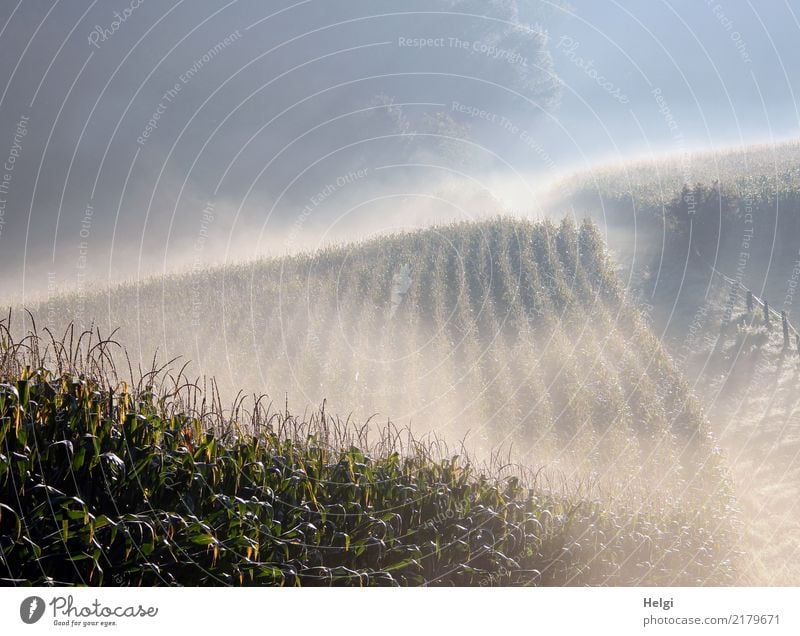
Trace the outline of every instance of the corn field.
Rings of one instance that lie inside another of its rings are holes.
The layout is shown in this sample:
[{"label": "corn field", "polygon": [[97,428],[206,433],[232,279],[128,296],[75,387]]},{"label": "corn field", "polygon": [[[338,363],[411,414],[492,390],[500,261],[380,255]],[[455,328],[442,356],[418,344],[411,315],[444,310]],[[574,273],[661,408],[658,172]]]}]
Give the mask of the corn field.
[{"label": "corn field", "polygon": [[[390,421],[423,434],[433,431],[448,440],[463,439],[477,452],[512,447],[515,462],[549,466],[572,479],[600,480],[608,492],[634,489],[654,475],[658,489],[683,492],[700,467],[716,461],[699,409],[635,308],[624,300],[595,227],[500,219],[490,222],[456,225],[389,237],[306,255],[162,278],[81,297],[68,294],[30,308],[38,323],[60,333],[74,320],[77,329],[99,327],[123,345],[134,369],[149,366],[157,349],[161,363],[178,356],[191,377],[213,376],[224,398],[240,392],[266,394],[271,402],[300,412],[317,410],[325,400],[328,411],[359,421]],[[30,326],[27,314],[18,309],[12,321],[21,331]],[[127,368],[129,360],[118,356],[118,367]],[[46,316],[57,316],[56,324],[46,323]]]},{"label": "corn field", "polygon": [[6,585],[281,585],[285,586],[510,585],[692,585],[729,583],[735,575],[733,539],[707,509],[609,507],[597,501],[555,495],[524,472],[503,476],[504,466],[475,466],[436,440],[418,440],[388,425],[372,443],[364,427],[354,428],[321,411],[305,421],[264,407],[260,400],[234,406],[232,419],[223,415],[220,403],[184,377],[153,368],[134,385],[119,380],[108,353],[116,345],[85,332],[68,343],[34,334],[17,343],[3,325],[0,395],[0,580]]},{"label": "corn field", "polygon": [[[10,582],[292,584],[706,584],[735,580],[737,516],[723,460],[687,387],[634,306],[625,299],[594,225],[498,219],[391,236],[305,255],[161,278],[82,296],[65,294],[38,305],[13,309],[5,323],[3,417],[3,523],[10,533],[4,559]],[[459,451],[441,453],[444,439]]]}]

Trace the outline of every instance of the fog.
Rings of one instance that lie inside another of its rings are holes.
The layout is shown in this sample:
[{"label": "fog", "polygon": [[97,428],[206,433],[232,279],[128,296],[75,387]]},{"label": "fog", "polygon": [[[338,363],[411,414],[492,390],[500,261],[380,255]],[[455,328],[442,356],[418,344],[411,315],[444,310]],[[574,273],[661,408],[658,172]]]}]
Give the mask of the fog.
[{"label": "fog", "polygon": [[0,10],[0,123],[0,153],[6,165],[0,226],[0,293],[16,301],[205,265],[296,252],[392,230],[507,211],[532,217],[543,213],[536,194],[555,178],[611,160],[786,137],[798,133],[797,78],[790,73],[798,15],[788,2],[767,5],[699,3],[559,2],[438,0],[434,2],[184,2],[133,2],[5,3]]},{"label": "fog", "polygon": [[[791,562],[800,535],[793,520],[797,467],[796,362],[777,334],[755,321],[726,324],[710,288],[716,266],[735,264],[743,202],[731,202],[725,259],[705,249],[695,271],[691,238],[670,244],[659,214],[685,182],[750,178],[765,200],[775,192],[771,169],[797,192],[796,146],[784,151],[780,167],[767,149],[798,137],[800,78],[796,71],[800,14],[791,1],[479,0],[50,0],[0,5],[0,305],[15,307],[14,329],[29,326],[22,307],[34,306],[39,328],[99,327],[129,351],[116,357],[119,371],[178,358],[189,379],[214,377],[226,401],[242,390],[302,415],[320,407],[358,423],[374,419],[467,445],[482,459],[502,449],[507,457],[583,495],[689,511],[719,504],[726,522],[734,523],[721,479],[730,465],[748,522],[742,543],[759,561],[746,572],[756,582],[797,582]],[[791,208],[765,205],[744,283],[777,296],[796,280],[796,197]],[[592,215],[615,260],[620,287],[580,264],[588,246],[563,239],[580,235],[518,221]],[[702,333],[684,334],[700,307],[708,308]],[[503,223],[452,227],[452,221],[491,219],[503,213]],[[648,222],[640,226],[640,194],[649,187]],[[762,143],[756,166],[747,152],[728,149]],[[704,227],[706,243],[723,235],[722,228]],[[422,238],[400,233],[434,227]]]}]

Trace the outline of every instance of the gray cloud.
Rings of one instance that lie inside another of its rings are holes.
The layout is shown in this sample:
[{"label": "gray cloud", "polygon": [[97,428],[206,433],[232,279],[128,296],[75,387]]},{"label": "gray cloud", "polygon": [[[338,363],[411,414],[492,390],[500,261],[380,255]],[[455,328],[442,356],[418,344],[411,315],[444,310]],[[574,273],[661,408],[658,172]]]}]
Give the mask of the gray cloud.
[{"label": "gray cloud", "polygon": [[[386,191],[388,182],[412,189],[419,178],[404,169],[380,171],[381,166],[429,159],[434,162],[471,151],[444,136],[464,135],[480,121],[458,126],[447,111],[453,99],[486,106],[523,97],[543,108],[552,103],[556,89],[542,35],[521,23],[517,2],[422,2],[173,2],[169,4],[135,0],[110,3],[33,3],[5,8],[0,20],[7,26],[0,41],[5,88],[0,148],[10,147],[16,120],[29,116],[29,128],[10,186],[0,244],[5,293],[38,292],[47,280],[59,287],[87,281],[132,277],[186,264],[198,242],[203,207],[212,200],[216,213],[211,227],[204,229],[202,261],[220,260],[228,243],[232,259],[263,248],[290,249],[285,236],[315,194],[361,168],[371,171],[357,194],[341,186],[303,224],[325,229],[346,206]],[[263,230],[263,241],[251,240]]]},{"label": "gray cloud", "polygon": [[[266,253],[278,254],[393,228],[490,212],[509,205],[524,212],[536,207],[530,188],[553,174],[604,157],[624,156],[652,148],[674,150],[671,134],[650,93],[655,85],[663,89],[689,146],[733,142],[797,131],[797,109],[790,97],[797,86],[781,70],[797,27],[789,6],[753,9],[735,4],[721,20],[712,3],[633,4],[576,2],[571,5],[532,1],[411,0],[300,1],[116,0],[109,2],[9,2],[0,9],[0,80],[4,93],[0,108],[0,159],[17,152],[0,221],[0,293],[17,298],[60,288],[90,285]],[[28,130],[16,149],[14,135],[23,116]],[[567,55],[564,37],[579,45]]]}]

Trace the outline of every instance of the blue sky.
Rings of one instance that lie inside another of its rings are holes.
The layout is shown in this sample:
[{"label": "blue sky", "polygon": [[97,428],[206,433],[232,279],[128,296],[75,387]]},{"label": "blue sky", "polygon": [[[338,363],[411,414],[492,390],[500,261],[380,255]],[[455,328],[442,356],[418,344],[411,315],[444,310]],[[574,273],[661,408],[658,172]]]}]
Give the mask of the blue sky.
[{"label": "blue sky", "polygon": [[[652,91],[658,89],[688,147],[708,148],[797,137],[799,129],[800,74],[795,73],[800,56],[797,46],[799,8],[783,1],[769,2],[682,0],[667,2],[656,0],[647,2],[577,1],[557,13],[549,29],[555,69],[566,84],[557,116],[589,157],[623,158],[635,153],[674,147],[676,134],[666,122]],[[625,104],[619,102],[578,64],[578,60],[593,61],[598,74],[629,98]],[[564,161],[575,155],[575,148],[566,147]]]}]

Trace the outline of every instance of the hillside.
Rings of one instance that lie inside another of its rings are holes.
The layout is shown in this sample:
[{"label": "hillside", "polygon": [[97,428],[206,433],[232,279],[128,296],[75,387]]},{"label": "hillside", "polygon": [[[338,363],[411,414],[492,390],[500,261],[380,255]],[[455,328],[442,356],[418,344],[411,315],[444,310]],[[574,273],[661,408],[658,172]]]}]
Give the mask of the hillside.
[{"label": "hillside", "polygon": [[569,177],[551,187],[549,207],[556,213],[567,208],[596,220],[623,270],[622,277],[644,305],[651,306],[658,334],[664,333],[668,341],[681,339],[698,308],[702,305],[716,269],[746,286],[787,312],[799,306],[797,263],[800,259],[800,142],[788,142],[777,145],[748,146],[716,152],[690,153],[611,165]]},{"label": "hillside", "polygon": [[785,339],[780,312],[770,308],[767,322],[762,299],[755,295],[752,309],[747,309],[747,292],[718,275],[713,277],[705,305],[681,359],[691,383],[702,391],[706,410],[729,460],[744,524],[746,543],[750,556],[747,567],[750,579],[770,584],[795,585],[800,578],[800,571],[794,558],[800,545],[800,522],[798,517],[800,493],[800,345],[794,324],[788,323],[788,347]]},{"label": "hillside", "polygon": [[[148,368],[157,347],[163,360],[178,356],[191,361],[187,376],[215,376],[223,394],[232,397],[238,391],[266,393],[273,402],[299,410],[315,410],[325,401],[328,412],[351,415],[354,421],[390,419],[421,434],[432,431],[449,440],[467,439],[469,446],[486,454],[498,446],[514,448],[513,458],[522,463],[551,466],[571,480],[593,480],[614,491],[637,488],[652,470],[668,491],[691,475],[707,458],[693,453],[709,443],[699,408],[636,310],[624,300],[595,227],[505,219],[473,224],[461,224],[376,239],[312,254],[157,279],[85,297],[64,296],[32,308],[39,325],[49,324],[58,335],[70,320],[87,327],[92,319],[124,347],[135,362]],[[15,324],[21,327],[26,316],[17,314]]]},{"label": "hillside", "polygon": [[735,582],[735,538],[712,507],[633,505],[553,492],[528,473],[497,464],[475,465],[462,455],[451,455],[441,441],[415,439],[392,425],[381,429],[373,442],[364,426],[353,427],[320,411],[307,420],[272,411],[259,400],[241,406],[250,410],[226,417],[215,398],[181,376],[147,375],[134,386],[116,383],[106,352],[115,345],[84,334],[76,340],[56,343],[56,355],[35,333],[16,343],[0,321],[0,585],[182,585],[380,586],[417,585],[717,585]]},{"label": "hillside", "polygon": [[[602,211],[603,229],[613,247],[629,291],[702,402],[731,467],[746,527],[745,547],[749,553],[748,576],[759,583],[797,585],[800,573],[794,563],[800,544],[800,527],[797,522],[798,479],[800,475],[800,427],[797,396],[800,362],[795,343],[800,277],[800,146],[797,142],[615,165],[570,178],[553,197],[554,208]],[[789,348],[785,348],[780,314],[786,312],[790,326]],[[764,322],[763,300],[771,307],[769,328]],[[747,289],[755,296],[752,311],[747,308]]]},{"label": "hillside", "polygon": [[[735,510],[721,457],[689,390],[636,308],[625,299],[595,226],[499,219],[489,222],[460,224],[379,238],[314,254],[173,276],[115,288],[88,297],[62,296],[31,308],[41,334],[45,324],[57,335],[66,328],[69,351],[79,339],[66,323],[95,320],[117,342],[96,353],[91,376],[113,388],[125,377],[148,397],[156,390],[156,372],[140,381],[136,366],[157,369],[151,353],[159,346],[161,360],[181,354],[191,360],[174,381],[176,387],[199,375],[216,375],[218,383],[175,405],[172,392],[147,414],[164,422],[191,403],[190,414],[213,403],[215,427],[228,435],[254,427],[241,404],[226,412],[221,404],[239,390],[268,394],[255,404],[271,404],[272,410],[336,413],[346,416],[345,430],[378,431],[386,420],[419,436],[428,433],[497,466],[514,462],[547,496],[593,508],[600,517],[584,526],[573,540],[600,548],[607,542],[594,537],[600,518],[613,518],[623,534],[641,518],[650,530],[639,529],[642,545],[651,545],[657,532],[659,548],[650,559],[639,559],[635,542],[613,557],[606,581],[734,582],[737,556]],[[74,375],[80,366],[55,343],[47,349]],[[13,333],[19,334],[31,320],[17,309],[12,316]],[[312,461],[307,441],[300,435],[299,468]],[[577,557],[569,581],[590,566]],[[112,439],[116,425],[113,415],[107,425]],[[333,454],[345,452],[348,446],[333,446]],[[444,470],[424,464],[422,472]],[[341,503],[331,491],[328,504]],[[283,444],[283,437],[264,444]]]}]

